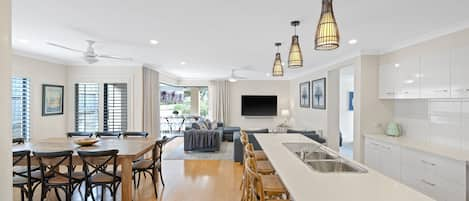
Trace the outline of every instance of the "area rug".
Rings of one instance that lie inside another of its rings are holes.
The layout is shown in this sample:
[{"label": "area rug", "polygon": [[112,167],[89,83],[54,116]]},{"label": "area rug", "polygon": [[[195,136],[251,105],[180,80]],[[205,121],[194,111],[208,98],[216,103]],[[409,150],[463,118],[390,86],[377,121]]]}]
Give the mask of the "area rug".
[{"label": "area rug", "polygon": [[184,141],[183,137],[177,137],[165,146],[163,157],[164,160],[233,160],[233,154],[234,146],[233,142],[222,142],[221,144],[220,151],[216,152],[199,152],[195,151],[185,152],[184,149]]}]

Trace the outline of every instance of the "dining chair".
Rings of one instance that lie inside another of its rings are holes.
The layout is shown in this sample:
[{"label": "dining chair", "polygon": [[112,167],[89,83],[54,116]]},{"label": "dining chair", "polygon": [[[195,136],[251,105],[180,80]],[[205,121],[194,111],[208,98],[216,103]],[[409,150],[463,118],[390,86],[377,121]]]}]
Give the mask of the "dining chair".
[{"label": "dining chair", "polygon": [[124,138],[131,137],[142,137],[147,138],[149,134],[147,133],[149,132],[144,132],[144,131],[142,132],[123,132],[122,134]]},{"label": "dining chair", "polygon": [[151,176],[154,188],[154,192],[157,199],[158,195],[157,194],[157,189],[155,175],[157,170],[160,177],[162,185],[165,186],[162,173],[162,162],[163,146],[168,142],[169,138],[163,137],[163,139],[159,140],[156,141],[153,147],[152,152],[152,156],[151,160],[146,159],[138,161],[137,161],[133,164],[133,168],[134,188],[138,188],[140,184],[141,173],[142,174],[148,174]]},{"label": "dining chair", "polygon": [[95,133],[96,137],[100,138],[103,137],[114,137],[121,138],[119,137],[123,134],[121,132],[113,131],[104,131],[100,132],[97,132]]},{"label": "dining chair", "polygon": [[[31,165],[31,156],[30,158],[31,152],[28,150],[21,151],[17,151],[13,152],[13,187],[20,189],[21,195],[21,200],[24,201],[26,196],[29,201],[32,201],[33,199],[34,190],[33,185],[39,183],[40,179],[36,178],[31,175],[32,170]],[[20,162],[26,162],[26,166],[23,164],[20,165]]]},{"label": "dining chair", "polygon": [[93,135],[93,133],[91,132],[68,132],[67,135],[67,137],[71,138],[72,137],[90,137],[90,139]]},{"label": "dining chair", "polygon": [[[72,176],[72,155],[73,151],[69,150],[70,151],[48,152],[33,152],[39,161],[41,174],[41,200],[45,200],[49,191],[53,189],[57,197],[57,199],[61,200],[57,189],[63,190],[65,192],[66,200],[71,201],[72,191],[75,180]],[[66,172],[60,172],[60,167],[66,167]]]},{"label": "dining chair", "polygon": [[[257,201],[290,201],[288,198],[288,192],[281,182],[278,176],[273,175],[269,175],[267,178],[266,175],[262,175],[257,172],[255,168],[255,158],[249,157],[245,163],[247,175],[247,186],[245,194],[246,201],[256,200]],[[287,199],[283,199],[284,195]]]},{"label": "dining chair", "polygon": [[24,144],[25,142],[24,138],[13,138],[12,141],[13,144]]},{"label": "dining chair", "polygon": [[[107,150],[103,151],[78,151],[78,154],[82,160],[86,177],[85,182],[86,189],[85,192],[85,199],[86,201],[90,195],[94,201],[93,189],[92,189],[96,187],[101,187],[101,200],[105,199],[104,198],[105,190],[107,188],[109,189],[114,201],[116,200],[117,191],[121,181],[120,172],[116,169],[118,169],[117,158],[118,150]],[[108,164],[112,164],[112,169],[110,172],[108,169]]]}]

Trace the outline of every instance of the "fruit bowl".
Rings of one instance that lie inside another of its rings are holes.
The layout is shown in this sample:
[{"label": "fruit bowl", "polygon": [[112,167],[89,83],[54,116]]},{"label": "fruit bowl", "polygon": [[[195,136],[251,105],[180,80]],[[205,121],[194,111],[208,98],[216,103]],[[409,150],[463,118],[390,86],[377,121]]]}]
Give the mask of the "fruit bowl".
[{"label": "fruit bowl", "polygon": [[74,140],[74,143],[80,146],[91,146],[93,145],[99,141],[99,139],[95,138],[82,138],[80,139]]}]

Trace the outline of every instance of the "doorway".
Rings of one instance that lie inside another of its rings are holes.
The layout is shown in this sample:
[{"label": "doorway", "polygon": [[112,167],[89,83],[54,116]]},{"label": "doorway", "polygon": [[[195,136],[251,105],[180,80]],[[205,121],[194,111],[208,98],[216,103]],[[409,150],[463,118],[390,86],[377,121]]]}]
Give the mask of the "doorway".
[{"label": "doorway", "polygon": [[340,97],[339,117],[340,139],[339,148],[341,155],[342,155],[348,158],[353,159],[354,128],[354,101],[355,91],[354,82],[355,74],[353,66],[345,67],[340,70]]}]

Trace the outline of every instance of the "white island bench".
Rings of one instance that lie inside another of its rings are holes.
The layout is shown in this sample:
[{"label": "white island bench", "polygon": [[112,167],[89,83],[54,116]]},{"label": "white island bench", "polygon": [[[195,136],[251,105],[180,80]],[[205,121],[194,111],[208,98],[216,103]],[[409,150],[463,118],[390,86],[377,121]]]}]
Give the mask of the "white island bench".
[{"label": "white island bench", "polygon": [[[291,197],[296,201],[426,201],[433,200],[425,195],[394,180],[355,162],[354,164],[366,169],[366,173],[343,172],[327,173],[316,171],[309,167],[292,152],[282,143],[303,143],[308,142],[317,144],[316,142],[300,134],[254,134],[257,140],[290,193]],[[322,147],[330,151],[330,148]]]}]

